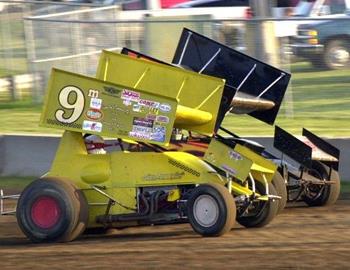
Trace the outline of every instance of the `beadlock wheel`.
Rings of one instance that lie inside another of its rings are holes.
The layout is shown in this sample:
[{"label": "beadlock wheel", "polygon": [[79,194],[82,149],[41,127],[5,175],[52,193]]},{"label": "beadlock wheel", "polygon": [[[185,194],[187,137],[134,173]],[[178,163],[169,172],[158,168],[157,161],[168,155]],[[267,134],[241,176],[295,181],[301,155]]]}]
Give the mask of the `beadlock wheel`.
[{"label": "beadlock wheel", "polygon": [[212,197],[208,195],[200,195],[195,201],[193,207],[194,217],[195,219],[198,223],[199,224],[204,227],[209,227],[214,225],[217,221],[219,217],[219,208],[218,204],[213,197]]},{"label": "beadlock wheel", "polygon": [[34,181],[24,189],[18,201],[16,213],[17,223],[24,234],[33,242],[67,242],[75,239],[85,230],[88,219],[88,207],[86,199],[82,191],[77,188],[73,183],[67,180],[56,178],[43,178]]},{"label": "beadlock wheel", "polygon": [[227,188],[222,185],[214,183],[200,185],[194,189],[187,203],[187,209],[188,219],[194,231],[203,236],[219,236],[231,230],[235,222],[236,210],[235,202],[233,197],[227,189]]},{"label": "beadlock wheel", "polygon": [[47,196],[41,196],[36,199],[33,203],[31,209],[31,218],[34,224],[39,227],[43,229],[49,229],[55,226],[58,222],[61,217],[61,210],[59,204],[55,198]]}]

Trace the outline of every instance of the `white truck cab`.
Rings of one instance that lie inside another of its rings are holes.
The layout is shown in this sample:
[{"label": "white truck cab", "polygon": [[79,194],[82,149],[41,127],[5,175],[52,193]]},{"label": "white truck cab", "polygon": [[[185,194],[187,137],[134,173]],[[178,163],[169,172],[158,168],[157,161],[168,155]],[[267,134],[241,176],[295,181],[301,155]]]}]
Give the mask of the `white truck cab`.
[{"label": "white truck cab", "polygon": [[[301,0],[296,7],[294,7],[291,18],[303,17],[316,18],[323,18],[327,19],[331,18],[340,14],[344,14],[350,10],[350,0],[319,0],[313,1]],[[298,21],[294,20],[289,21],[277,21],[275,24],[275,32],[277,37],[284,37],[293,36],[297,35],[297,31],[298,25],[308,23],[311,21],[303,20]],[[276,17],[282,17],[286,18],[280,11],[277,15],[275,12]]]}]

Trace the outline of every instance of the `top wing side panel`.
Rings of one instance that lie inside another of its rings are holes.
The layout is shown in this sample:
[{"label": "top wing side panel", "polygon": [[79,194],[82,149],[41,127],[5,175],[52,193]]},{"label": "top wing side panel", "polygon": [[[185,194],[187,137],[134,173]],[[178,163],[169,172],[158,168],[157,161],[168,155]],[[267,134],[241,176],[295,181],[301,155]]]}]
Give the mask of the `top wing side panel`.
[{"label": "top wing side panel", "polygon": [[167,145],[170,139],[177,109],[177,102],[174,98],[163,96],[153,93],[148,93],[144,90],[126,85],[116,84],[77,74],[55,69],[53,68],[49,82],[43,111],[41,116],[40,125],[47,127],[69,130],[85,133],[98,134],[104,136],[122,138],[163,145]]}]

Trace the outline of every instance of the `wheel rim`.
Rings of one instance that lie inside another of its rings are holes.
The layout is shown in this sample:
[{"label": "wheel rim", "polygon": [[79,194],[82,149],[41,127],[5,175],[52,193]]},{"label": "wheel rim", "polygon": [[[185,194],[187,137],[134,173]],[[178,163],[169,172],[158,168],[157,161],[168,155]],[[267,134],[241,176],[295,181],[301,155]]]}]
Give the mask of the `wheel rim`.
[{"label": "wheel rim", "polygon": [[350,60],[350,53],[346,48],[342,47],[335,47],[329,51],[329,60],[331,64],[335,67],[342,67],[348,65],[348,64]]},{"label": "wheel rim", "polygon": [[[308,198],[312,200],[316,200],[320,196],[323,191],[324,187],[324,185],[320,185],[312,184],[308,186],[306,186],[305,190],[305,194]],[[327,180],[325,176],[321,175],[323,174],[321,173],[315,169],[310,169],[309,172],[309,174],[319,179],[324,181]]]},{"label": "wheel rim", "polygon": [[218,204],[214,198],[208,195],[200,195],[195,201],[193,207],[193,211],[194,217],[197,223],[204,227],[210,227],[214,225],[217,221],[219,217],[219,208]]},{"label": "wheel rim", "polygon": [[58,202],[54,198],[47,196],[44,196],[37,198],[33,204],[31,210],[31,218],[34,224],[39,227],[43,229],[47,229],[51,228],[57,224],[61,215],[61,211]]}]

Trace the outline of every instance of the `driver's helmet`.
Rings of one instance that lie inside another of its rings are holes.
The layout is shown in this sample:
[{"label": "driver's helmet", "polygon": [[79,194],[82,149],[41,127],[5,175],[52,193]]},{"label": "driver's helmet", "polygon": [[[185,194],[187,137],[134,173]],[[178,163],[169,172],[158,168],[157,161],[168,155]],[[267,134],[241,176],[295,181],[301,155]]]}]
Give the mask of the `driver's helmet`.
[{"label": "driver's helmet", "polygon": [[87,149],[87,152],[90,154],[105,154],[106,152],[104,148],[105,144],[104,140],[101,136],[97,135],[89,134],[85,134],[84,137],[85,144]]}]

